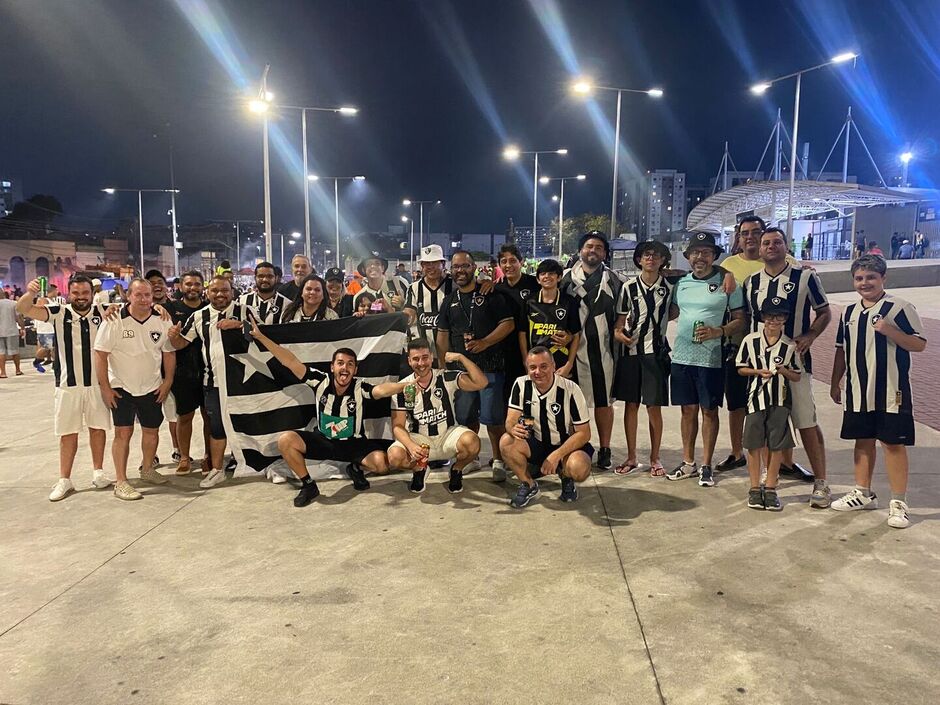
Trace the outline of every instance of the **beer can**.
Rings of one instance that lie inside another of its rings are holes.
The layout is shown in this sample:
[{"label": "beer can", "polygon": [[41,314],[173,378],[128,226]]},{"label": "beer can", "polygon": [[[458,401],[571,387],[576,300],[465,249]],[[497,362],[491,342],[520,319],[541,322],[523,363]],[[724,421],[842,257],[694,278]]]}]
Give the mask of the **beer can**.
[{"label": "beer can", "polygon": [[420,446],[424,450],[429,454],[426,455],[416,463],[416,469],[420,470],[427,469],[429,459],[430,445],[422,443]]},{"label": "beer can", "polygon": [[39,296],[42,298],[46,298],[48,291],[48,278],[45,276],[39,276],[38,281],[40,289]]},{"label": "beer can", "polygon": [[696,338],[696,332],[699,327],[704,327],[705,325],[704,321],[698,320],[693,324],[692,341],[694,343],[699,343],[703,342]]}]

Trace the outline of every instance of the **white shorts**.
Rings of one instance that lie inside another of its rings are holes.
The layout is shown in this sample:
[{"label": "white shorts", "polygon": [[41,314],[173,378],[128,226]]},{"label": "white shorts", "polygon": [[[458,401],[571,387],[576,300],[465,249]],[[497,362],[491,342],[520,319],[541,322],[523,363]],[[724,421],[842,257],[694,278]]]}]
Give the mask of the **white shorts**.
[{"label": "white shorts", "polygon": [[57,437],[79,433],[86,428],[95,429],[111,430],[112,426],[111,414],[101,397],[98,385],[89,387],[60,387],[55,389],[54,433]]},{"label": "white shorts", "polygon": [[791,394],[791,408],[790,417],[793,425],[797,430],[811,428],[818,425],[815,405],[812,388],[812,376],[804,370],[801,375],[799,383],[789,382]]},{"label": "white shorts", "polygon": [[[412,441],[419,445],[425,444],[430,447],[429,461],[451,460],[457,458],[457,442],[464,432],[474,433],[468,427],[457,425],[447,429],[442,435],[431,437],[415,433],[410,434]],[[405,450],[404,445],[396,441],[391,444],[390,448],[398,448]]]},{"label": "white shorts", "polygon": [[171,391],[167,396],[163,404],[163,412],[165,420],[170,423],[175,423],[178,421],[178,417],[175,398]]}]

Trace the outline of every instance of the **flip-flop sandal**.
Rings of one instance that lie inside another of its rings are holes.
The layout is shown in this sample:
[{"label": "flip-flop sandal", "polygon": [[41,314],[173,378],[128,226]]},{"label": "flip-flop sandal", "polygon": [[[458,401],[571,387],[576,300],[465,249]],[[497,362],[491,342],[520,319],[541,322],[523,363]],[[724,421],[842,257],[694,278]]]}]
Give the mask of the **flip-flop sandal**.
[{"label": "flip-flop sandal", "polygon": [[21,371],[17,372],[16,371],[16,376],[22,376],[25,374]]},{"label": "flip-flop sandal", "polygon": [[651,466],[650,473],[650,477],[664,477],[666,473],[664,466],[660,462],[656,462]]},{"label": "flip-flop sandal", "polygon": [[623,476],[631,474],[635,472],[640,466],[636,463],[631,464],[625,461],[619,465],[613,470],[614,474]]}]

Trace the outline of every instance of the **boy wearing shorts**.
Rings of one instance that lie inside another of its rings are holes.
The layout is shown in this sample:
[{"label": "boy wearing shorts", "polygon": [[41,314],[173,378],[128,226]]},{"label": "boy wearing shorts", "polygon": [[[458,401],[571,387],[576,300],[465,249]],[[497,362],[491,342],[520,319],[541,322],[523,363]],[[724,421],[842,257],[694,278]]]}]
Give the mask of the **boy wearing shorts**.
[{"label": "boy wearing shorts", "polygon": [[[747,503],[749,508],[761,510],[779,511],[783,508],[777,494],[777,484],[783,451],[795,445],[790,427],[791,383],[799,382],[802,370],[796,344],[782,333],[790,310],[785,300],[779,297],[767,297],[762,304],[760,311],[764,325],[763,330],[746,335],[738,351],[736,365],[741,376],[749,378],[747,408],[742,443],[748,454],[748,467],[750,486]],[[762,487],[760,481],[762,458],[767,455],[767,480]]]}]

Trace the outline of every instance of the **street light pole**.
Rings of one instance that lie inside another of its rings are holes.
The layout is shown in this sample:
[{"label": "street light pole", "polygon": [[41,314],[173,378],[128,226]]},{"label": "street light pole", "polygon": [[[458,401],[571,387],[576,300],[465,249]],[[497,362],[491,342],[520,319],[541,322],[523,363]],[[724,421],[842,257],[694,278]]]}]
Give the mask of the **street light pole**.
[{"label": "street light pole", "polygon": [[569,180],[575,180],[582,181],[587,178],[585,174],[579,174],[574,176],[558,177],[550,177],[544,176],[539,179],[539,183],[546,184],[556,181],[560,181],[559,211],[558,254],[559,260],[563,255],[562,247],[563,237],[564,211],[564,198],[565,182]]},{"label": "street light pole", "polygon": [[415,204],[419,204],[419,252],[424,245],[423,234],[424,236],[424,221],[423,208],[426,203],[431,207],[429,209],[428,222],[430,218],[430,210],[433,206],[441,204],[441,200],[414,200],[405,198],[401,204],[407,207]]},{"label": "street light pole", "polygon": [[139,227],[140,245],[140,273],[142,278],[145,272],[144,265],[144,233],[142,217],[142,191],[138,190]]},{"label": "street light pole", "polygon": [[271,201],[270,196],[270,177],[269,154],[269,140],[268,135],[269,131],[267,114],[265,114],[263,120],[263,169],[264,191],[264,216],[265,246],[266,260],[269,261],[273,258]]},{"label": "street light pole", "polygon": [[794,108],[793,133],[791,144],[790,173],[788,199],[786,232],[789,239],[793,243],[793,233],[792,229],[793,221],[793,204],[795,187],[796,165],[796,158],[798,139],[799,115],[801,80],[802,73],[798,73],[796,77],[796,82]]},{"label": "street light pole", "polygon": [[533,215],[532,238],[533,238],[532,253],[533,258],[537,258],[536,241],[537,211],[538,199],[538,173],[539,155],[536,151],[534,161],[533,192]]},{"label": "street light pole", "polygon": [[611,211],[609,236],[612,241],[616,236],[616,222],[617,199],[619,188],[618,182],[619,176],[619,157],[622,97],[623,92],[634,93],[644,93],[653,98],[661,98],[665,92],[659,88],[653,88],[644,90],[628,88],[622,88],[599,85],[595,85],[591,79],[582,77],[571,84],[571,90],[576,93],[585,96],[590,94],[595,90],[615,91],[617,95],[613,165],[613,177]]},{"label": "street light pole", "polygon": [[758,83],[751,86],[750,91],[757,95],[762,95],[775,83],[791,78],[796,78],[794,109],[793,134],[791,141],[790,176],[788,194],[786,236],[792,243],[793,239],[792,227],[793,221],[793,204],[795,188],[796,164],[796,156],[798,140],[800,94],[801,88],[801,79],[803,74],[829,66],[855,60],[860,55],[853,52],[844,52],[833,57],[829,61],[776,78],[772,80]]},{"label": "street light pole", "polygon": [[339,221],[338,198],[338,177],[334,181],[334,205],[335,227],[336,249],[336,267],[340,269],[340,228]]},{"label": "street light pole", "polygon": [[170,147],[170,165],[171,209],[171,220],[173,240],[174,270],[174,276],[179,277],[180,273],[179,260],[178,235],[177,222],[176,203],[175,199],[176,193],[173,154],[172,144]]},{"label": "street light pole", "polygon": [[623,91],[618,88],[617,93],[616,120],[614,148],[613,178],[611,212],[609,237],[612,242],[616,235],[616,212],[618,189],[618,172],[619,160],[620,128],[622,95]]},{"label": "street light pole", "polygon": [[302,137],[304,200],[305,216],[304,220],[305,226],[305,254],[309,259],[311,255],[310,207],[309,204],[309,181],[307,178],[308,172],[307,125],[306,113],[307,115],[307,108],[301,109],[302,119]]}]

